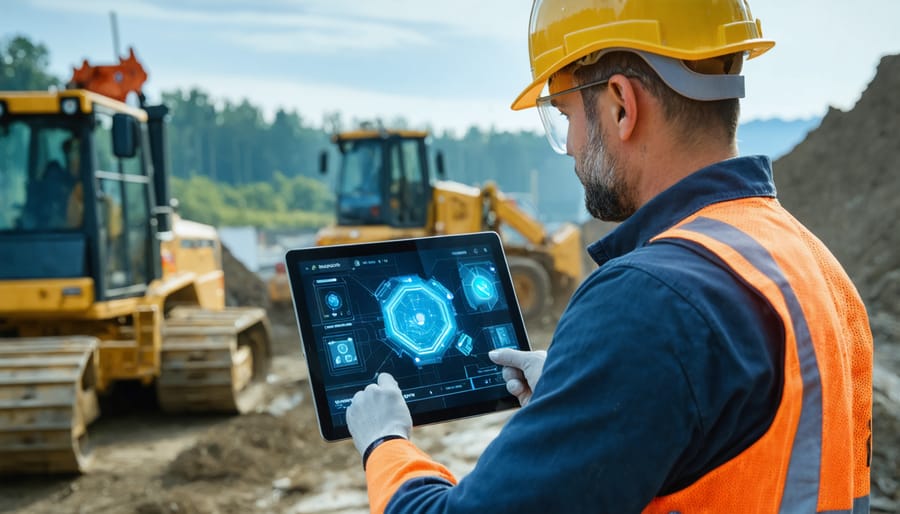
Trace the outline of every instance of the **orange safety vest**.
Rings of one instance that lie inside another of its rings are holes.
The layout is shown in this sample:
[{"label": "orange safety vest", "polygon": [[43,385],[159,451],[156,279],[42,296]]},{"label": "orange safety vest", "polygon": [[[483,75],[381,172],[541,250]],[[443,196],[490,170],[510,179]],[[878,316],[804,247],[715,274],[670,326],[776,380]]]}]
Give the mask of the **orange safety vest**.
[{"label": "orange safety vest", "polygon": [[771,198],[754,197],[709,205],[652,240],[685,240],[696,243],[720,258],[732,271],[769,302],[782,321],[784,329],[784,381],[780,404],[770,427],[755,443],[727,462],[714,469],[683,490],[652,500],[644,513],[857,513],[869,511],[873,344],[866,311],[857,292],[843,269],[823,244]]}]

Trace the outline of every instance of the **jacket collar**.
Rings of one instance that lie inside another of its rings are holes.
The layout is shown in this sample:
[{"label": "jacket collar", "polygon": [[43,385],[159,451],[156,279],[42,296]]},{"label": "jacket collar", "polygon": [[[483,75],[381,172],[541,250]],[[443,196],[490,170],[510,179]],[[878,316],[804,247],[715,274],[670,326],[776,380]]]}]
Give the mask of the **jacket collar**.
[{"label": "jacket collar", "polygon": [[724,201],[757,196],[776,197],[770,158],[765,156],[751,156],[735,158],[720,162],[694,172],[652,199],[605,237],[586,248],[592,258],[601,266],[608,261],[628,253],[646,244],[652,238],[708,205]]}]

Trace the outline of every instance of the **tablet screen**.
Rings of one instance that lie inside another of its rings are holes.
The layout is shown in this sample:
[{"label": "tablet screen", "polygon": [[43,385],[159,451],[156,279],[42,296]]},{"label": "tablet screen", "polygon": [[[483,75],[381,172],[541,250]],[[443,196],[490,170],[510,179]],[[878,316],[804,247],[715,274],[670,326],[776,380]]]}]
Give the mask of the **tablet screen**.
[{"label": "tablet screen", "polygon": [[327,441],[349,437],[344,414],[354,394],[376,380],[378,373],[388,372],[397,380],[416,425],[474,415],[517,406],[517,401],[506,390],[500,367],[491,362],[487,354],[492,349],[506,347],[528,350],[527,338],[500,243],[495,232],[290,250],[285,257],[322,435]]}]

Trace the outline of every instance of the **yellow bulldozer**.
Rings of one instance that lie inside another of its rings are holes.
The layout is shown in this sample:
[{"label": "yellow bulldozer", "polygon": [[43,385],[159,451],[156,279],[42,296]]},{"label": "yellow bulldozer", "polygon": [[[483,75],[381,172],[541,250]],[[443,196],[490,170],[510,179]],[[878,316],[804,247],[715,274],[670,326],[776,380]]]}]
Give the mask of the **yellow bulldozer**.
[{"label": "yellow bulldozer", "polygon": [[[115,66],[92,66],[86,63],[74,73],[70,89],[44,92],[0,92],[0,428],[0,474],[79,472],[88,469],[91,456],[87,449],[88,424],[100,415],[98,397],[123,380],[154,387],[163,412],[243,412],[254,404],[269,362],[269,329],[265,311],[255,308],[226,308],[220,241],[214,228],[181,219],[171,208],[165,156],[165,105],[147,106],[140,89],[147,75],[132,53]],[[138,92],[140,108],[125,104],[126,94]]]},{"label": "yellow bulldozer", "polygon": [[[389,130],[378,128],[339,133],[331,137],[340,154],[340,167],[336,182],[336,224],[319,230],[316,241],[317,246],[492,230],[499,233],[503,242],[520,307],[526,320],[540,320],[559,311],[583,277],[581,230],[573,224],[565,224],[549,235],[543,224],[525,210],[511,197],[501,192],[492,181],[479,188],[442,179],[445,175],[443,154],[436,153],[434,174],[430,166],[428,133],[423,131]],[[269,280],[269,297],[274,301],[290,299],[286,276],[282,271]],[[328,153],[324,150],[320,157],[320,172],[328,173]]]}]

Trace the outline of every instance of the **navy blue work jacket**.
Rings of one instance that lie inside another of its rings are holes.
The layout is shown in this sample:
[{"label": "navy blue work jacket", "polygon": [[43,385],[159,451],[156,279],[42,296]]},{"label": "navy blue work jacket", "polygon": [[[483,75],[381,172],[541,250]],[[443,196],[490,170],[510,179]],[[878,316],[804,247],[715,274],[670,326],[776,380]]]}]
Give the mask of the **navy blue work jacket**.
[{"label": "navy blue work jacket", "polygon": [[654,497],[679,491],[742,451],[766,431],[774,416],[781,394],[783,371],[783,337],[781,324],[772,308],[710,253],[692,243],[648,240],[709,204],[752,196],[775,196],[770,160],[762,156],[729,159],[695,172],[651,200],[606,237],[587,249],[599,266],[575,292],[555,331],[542,375],[530,403],[514,414],[482,455],[473,471],[454,486],[438,478],[416,478],[405,483],[390,501],[387,512],[421,513],[514,512],[518,514],[640,512]]}]

